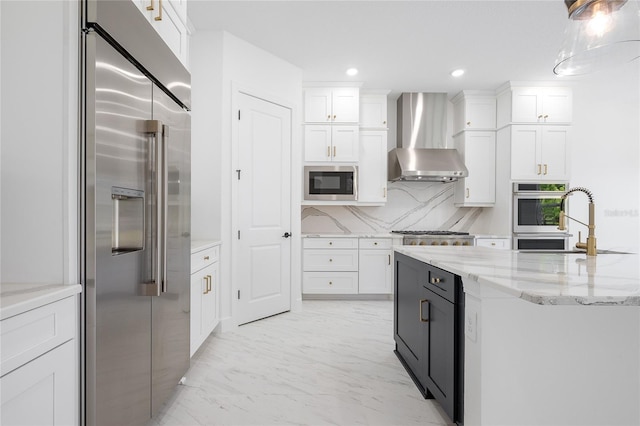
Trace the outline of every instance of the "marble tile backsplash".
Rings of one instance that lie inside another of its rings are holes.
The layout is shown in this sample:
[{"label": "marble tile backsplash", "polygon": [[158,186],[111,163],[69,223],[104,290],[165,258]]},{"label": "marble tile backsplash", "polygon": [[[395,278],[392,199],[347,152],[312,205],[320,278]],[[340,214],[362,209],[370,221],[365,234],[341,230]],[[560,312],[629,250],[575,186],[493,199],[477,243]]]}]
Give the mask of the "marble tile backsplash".
[{"label": "marble tile backsplash", "polygon": [[394,230],[448,230],[468,232],[470,228],[482,213],[483,208],[458,208],[453,205],[454,183],[389,182],[387,193],[388,199],[385,206],[372,207],[368,206],[302,206],[301,219],[303,233],[382,233]]}]

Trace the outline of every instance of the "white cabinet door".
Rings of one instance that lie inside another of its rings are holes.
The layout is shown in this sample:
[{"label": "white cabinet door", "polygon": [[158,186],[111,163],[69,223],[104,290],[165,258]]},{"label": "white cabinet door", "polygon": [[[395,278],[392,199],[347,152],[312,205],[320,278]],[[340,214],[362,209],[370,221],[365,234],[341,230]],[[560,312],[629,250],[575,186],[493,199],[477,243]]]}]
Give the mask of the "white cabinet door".
[{"label": "white cabinet door", "polygon": [[337,126],[331,126],[331,160],[335,162],[357,162],[359,158],[358,154],[359,146],[359,130],[358,126],[345,126],[339,125]]},{"label": "white cabinet door", "polygon": [[78,378],[76,371],[77,359],[75,351],[75,341],[71,340],[3,376],[0,380],[1,392],[0,424],[7,425],[72,425],[78,423],[76,416],[78,395],[75,390]]},{"label": "white cabinet door", "polygon": [[566,152],[568,147],[570,130],[570,126],[521,125],[513,125],[511,135],[511,176],[513,180],[566,180],[569,176],[569,171]]},{"label": "white cabinet door", "polygon": [[331,89],[325,88],[310,88],[304,90],[304,122],[311,123],[328,123],[332,121],[331,94]]},{"label": "white cabinet door", "polygon": [[359,118],[360,128],[381,129],[387,129],[387,95],[360,95],[360,120]]},{"label": "white cabinet door", "polygon": [[392,293],[392,254],[391,250],[377,250],[361,249],[359,252],[359,268],[358,291],[361,294],[388,294]]},{"label": "white cabinet door", "polygon": [[570,88],[556,87],[554,88],[544,88],[542,94],[542,108],[543,118],[545,123],[572,123],[572,91]]},{"label": "white cabinet door", "polygon": [[466,91],[462,91],[453,99],[454,107],[454,134],[464,130],[494,130],[496,127],[496,97],[483,94],[471,94]]},{"label": "white cabinet door", "polygon": [[359,88],[308,88],[304,90],[304,122],[309,123],[358,123],[359,119]]},{"label": "white cabinet door", "polygon": [[519,87],[512,89],[512,122],[517,123],[571,123],[572,119],[572,89],[563,87]]},{"label": "white cabinet door", "polygon": [[213,263],[201,271],[200,273],[203,279],[204,291],[201,293],[202,297],[201,329],[202,333],[201,340],[204,341],[211,333],[216,326],[218,317],[217,300],[217,296],[219,289],[218,282],[219,278],[218,263]]},{"label": "white cabinet door", "polygon": [[367,202],[382,203],[386,202],[387,188],[387,130],[362,130],[359,137],[360,141],[359,154],[358,179],[358,202]]},{"label": "white cabinet door", "polygon": [[532,87],[528,87],[524,88],[514,88],[512,91],[512,117],[511,121],[515,123],[535,123],[539,122],[539,118],[542,100],[540,88]]},{"label": "white cabinet door", "polygon": [[331,145],[332,127],[328,125],[305,125],[304,157],[306,162],[324,162],[331,161],[332,155]]},{"label": "white cabinet door", "polygon": [[337,88],[332,90],[332,122],[337,123],[358,123],[359,119],[359,88]]},{"label": "white cabinet door", "polygon": [[528,179],[537,179],[541,177],[542,173],[541,163],[538,160],[538,148],[540,135],[539,126],[533,125],[513,125],[511,131],[511,177],[513,180]]},{"label": "white cabinet door", "polygon": [[495,204],[495,187],[496,165],[495,160],[496,140],[495,131],[468,131],[455,137],[455,144],[462,157],[469,172],[469,176],[456,182],[455,191],[455,205],[459,207],[484,206],[491,206]]},{"label": "white cabinet door", "polygon": [[568,126],[554,126],[546,127],[541,128],[540,149],[540,162],[542,165],[542,177],[546,180],[563,180],[568,179],[569,173],[567,157],[567,152],[570,130]]}]

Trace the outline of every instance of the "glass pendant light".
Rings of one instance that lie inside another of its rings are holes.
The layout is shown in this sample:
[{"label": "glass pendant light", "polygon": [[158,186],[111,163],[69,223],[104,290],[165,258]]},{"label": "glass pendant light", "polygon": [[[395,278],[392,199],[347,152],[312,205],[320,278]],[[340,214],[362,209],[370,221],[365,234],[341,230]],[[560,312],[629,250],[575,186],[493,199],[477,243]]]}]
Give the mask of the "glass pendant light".
[{"label": "glass pendant light", "polygon": [[613,66],[629,62],[640,57],[640,9],[638,0],[564,0],[570,16],[565,31],[564,39],[553,70],[556,75],[582,75]]}]

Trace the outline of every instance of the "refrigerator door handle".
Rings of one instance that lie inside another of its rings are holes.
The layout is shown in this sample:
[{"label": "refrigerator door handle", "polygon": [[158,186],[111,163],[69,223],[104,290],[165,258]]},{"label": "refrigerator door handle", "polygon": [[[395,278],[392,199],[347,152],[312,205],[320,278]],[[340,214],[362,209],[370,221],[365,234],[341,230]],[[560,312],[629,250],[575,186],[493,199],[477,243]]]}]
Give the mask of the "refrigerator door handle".
[{"label": "refrigerator door handle", "polygon": [[167,246],[168,224],[168,149],[169,129],[169,125],[162,125],[162,207],[162,217],[161,244],[162,250],[161,254],[162,258],[162,282],[161,291],[166,294],[167,291],[167,282],[168,278],[167,273]]},{"label": "refrigerator door handle", "polygon": [[151,261],[151,278],[146,287],[145,295],[152,296],[160,296],[163,285],[163,279],[165,271],[164,266],[164,252],[163,248],[164,244],[164,191],[163,187],[164,169],[164,148],[162,147],[164,138],[162,134],[163,128],[162,123],[157,120],[145,120],[145,131],[149,136],[150,163],[148,166],[151,171],[150,182],[151,189],[150,193],[153,200],[152,207],[152,213],[155,215],[151,221],[151,254],[149,258]]}]

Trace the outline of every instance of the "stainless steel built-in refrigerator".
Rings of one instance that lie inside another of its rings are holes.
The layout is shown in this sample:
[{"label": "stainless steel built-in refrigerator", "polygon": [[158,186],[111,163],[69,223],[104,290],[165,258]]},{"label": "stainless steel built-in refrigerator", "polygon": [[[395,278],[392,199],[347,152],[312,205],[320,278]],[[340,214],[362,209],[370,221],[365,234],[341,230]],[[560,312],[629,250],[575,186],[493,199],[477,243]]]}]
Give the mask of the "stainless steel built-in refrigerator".
[{"label": "stainless steel built-in refrigerator", "polygon": [[83,180],[83,261],[84,293],[83,302],[84,368],[83,417],[87,425],[129,425],[144,424],[155,415],[174,390],[189,367],[190,169],[190,75],[159,37],[132,1],[88,0],[82,2],[82,24]]}]

